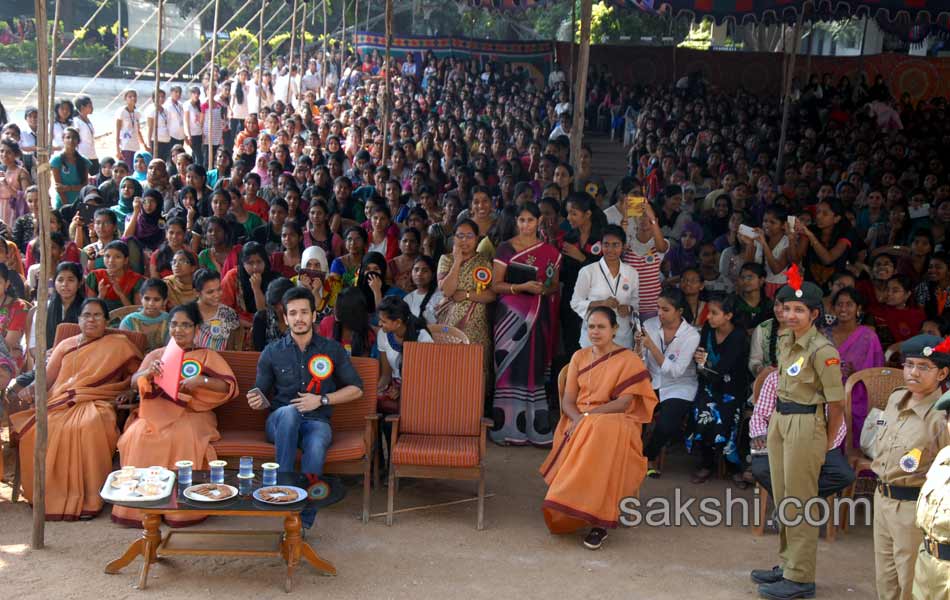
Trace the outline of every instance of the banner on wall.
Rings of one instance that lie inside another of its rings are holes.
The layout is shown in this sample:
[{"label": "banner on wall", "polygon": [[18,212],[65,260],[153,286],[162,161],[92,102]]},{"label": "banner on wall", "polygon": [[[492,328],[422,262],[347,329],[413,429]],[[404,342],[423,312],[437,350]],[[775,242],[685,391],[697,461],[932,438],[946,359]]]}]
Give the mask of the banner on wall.
[{"label": "banner on wall", "polygon": [[[391,43],[390,54],[401,60],[407,54],[412,53],[417,64],[423,64],[425,55],[430,51],[438,58],[455,58],[510,64],[514,68],[521,65],[538,83],[542,83],[552,69],[554,58],[554,45],[550,42],[497,41],[452,37],[394,36]],[[361,54],[377,51],[383,55],[385,51],[385,35],[361,32],[354,35],[354,44]]]}]

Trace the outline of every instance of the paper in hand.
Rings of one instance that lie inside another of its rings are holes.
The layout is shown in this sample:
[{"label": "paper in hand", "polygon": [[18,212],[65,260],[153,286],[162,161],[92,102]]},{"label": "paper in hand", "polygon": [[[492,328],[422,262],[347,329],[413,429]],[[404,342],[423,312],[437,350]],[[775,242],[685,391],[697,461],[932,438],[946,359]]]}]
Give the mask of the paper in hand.
[{"label": "paper in hand", "polygon": [[178,400],[179,387],[182,365],[184,357],[184,352],[173,339],[170,339],[161,358],[162,366],[162,374],[156,381],[159,387],[173,400]]}]

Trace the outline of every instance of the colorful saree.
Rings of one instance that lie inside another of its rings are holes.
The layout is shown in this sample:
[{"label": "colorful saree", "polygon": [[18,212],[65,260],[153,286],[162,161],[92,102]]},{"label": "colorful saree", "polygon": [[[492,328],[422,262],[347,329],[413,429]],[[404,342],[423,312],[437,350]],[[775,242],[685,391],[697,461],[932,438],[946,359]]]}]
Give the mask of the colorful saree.
[{"label": "colorful saree", "polygon": [[649,372],[639,356],[628,349],[618,349],[598,359],[593,359],[593,348],[589,347],[576,352],[569,363],[564,393],[575,393],[577,411],[586,412],[624,396],[633,396],[627,408],[623,413],[594,413],[580,419],[572,433],[567,435],[572,420],[563,415],[554,434],[554,445],[539,471],[549,487],[542,505],[544,518],[551,534],[569,533],[585,526],[612,528],[618,527],[620,502],[622,498],[636,495],[646,474],[647,462],[643,454],[642,425],[651,422],[658,401],[650,383]]},{"label": "colorful saree", "polygon": [[[492,414],[495,423],[490,435],[493,440],[500,443],[546,445],[552,442],[552,434],[545,386],[553,356],[555,339],[553,335],[554,317],[553,305],[548,296],[528,294],[501,294],[497,304],[494,328],[494,361],[496,381]],[[561,255],[552,245],[540,242],[520,252],[508,241],[497,247],[495,261],[505,265],[516,263],[537,267],[537,281],[547,284],[555,280],[560,266]]]},{"label": "colorful saree", "polygon": [[[866,326],[859,326],[838,349],[841,361],[841,371],[844,384],[850,375],[863,369],[885,366],[883,350],[877,335],[874,330]],[[861,432],[865,420],[869,411],[867,391],[863,383],[853,387],[851,404],[852,420],[851,426],[853,432]],[[860,435],[853,435],[853,448],[860,448]]]}]

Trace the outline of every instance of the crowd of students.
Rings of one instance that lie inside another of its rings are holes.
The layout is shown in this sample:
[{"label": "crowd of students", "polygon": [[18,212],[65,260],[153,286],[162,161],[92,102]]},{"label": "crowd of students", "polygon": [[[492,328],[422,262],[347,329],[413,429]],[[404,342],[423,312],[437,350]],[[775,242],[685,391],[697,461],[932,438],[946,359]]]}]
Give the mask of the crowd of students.
[{"label": "crowd of students", "polygon": [[[648,401],[603,405],[655,426],[646,450],[646,475],[661,477],[657,459],[665,444],[680,439],[700,458],[692,481],[704,483],[722,460],[742,488],[754,480],[757,470],[749,452],[765,442],[739,434],[753,380],[780,366],[787,308],[777,293],[788,284],[790,267],[821,289],[816,326],[840,357],[840,384],[852,373],[899,356],[899,344],[920,333],[950,333],[950,260],[945,247],[950,219],[950,181],[943,149],[950,139],[945,100],[893,101],[885,86],[816,77],[794,104],[785,146],[777,148],[779,106],[771,100],[701,85],[647,88],[618,81],[605,69],[591,69],[588,115],[606,109],[630,121],[629,172],[612,191],[594,171],[594,152],[584,144],[578,165],[570,165],[571,89],[558,65],[545,82],[509,66],[428,54],[385,63],[377,54],[348,56],[342,72],[314,55],[302,70],[281,60],[262,69],[215,70],[215,78],[187,91],[175,85],[141,111],[134,90],[116,115],[115,156],[98,158],[89,97],[57,102],[51,165],[54,187],[50,242],[55,270],[40,273],[34,161],[36,109],[25,110],[25,124],[5,123],[0,141],[0,331],[4,344],[0,373],[11,380],[35,361],[27,314],[38,285],[51,290],[48,339],[58,323],[80,320],[90,298],[105,312],[140,305],[115,325],[146,334],[152,352],[189,326],[195,334],[189,348],[259,350],[284,342],[294,326],[285,300],[301,289],[310,293],[316,331],[354,356],[378,357],[383,370],[378,389],[381,411],[398,412],[402,343],[430,340],[427,323],[454,326],[483,347],[492,441],[501,444],[563,447],[563,420],[580,418],[558,400],[557,374],[570,365],[572,398],[591,390],[576,381],[582,358],[633,349],[649,378]],[[859,388],[853,396],[851,427],[856,446],[869,411],[867,395]],[[391,71],[394,90],[389,130],[381,131],[382,80]],[[590,318],[616,336],[592,335]],[[553,453],[544,475],[564,467]],[[627,377],[616,391],[642,389]],[[563,521],[549,514],[552,530],[563,530]],[[625,374],[623,361],[604,379]],[[597,531],[589,545],[597,548],[605,535]],[[157,156],[146,150],[157,133]],[[838,472],[839,489],[851,481]],[[89,511],[62,509],[67,517]]]}]

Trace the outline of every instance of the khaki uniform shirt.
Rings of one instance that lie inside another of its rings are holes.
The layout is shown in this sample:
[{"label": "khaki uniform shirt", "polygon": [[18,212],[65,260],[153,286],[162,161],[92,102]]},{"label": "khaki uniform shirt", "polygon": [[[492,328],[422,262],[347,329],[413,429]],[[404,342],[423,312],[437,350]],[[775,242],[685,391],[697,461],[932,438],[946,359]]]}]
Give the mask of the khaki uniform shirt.
[{"label": "khaki uniform shirt", "polygon": [[927,537],[940,543],[950,543],[950,445],[940,451],[927,474],[926,480],[918,500],[917,507],[916,520],[918,527],[922,529]]},{"label": "khaki uniform shirt", "polygon": [[950,444],[950,434],[947,430],[944,412],[936,410],[933,405],[943,393],[938,389],[931,393],[924,402],[909,406],[911,392],[901,386],[892,393],[882,416],[883,420],[874,443],[877,454],[872,464],[872,469],[881,481],[888,484],[907,487],[919,487],[923,485],[927,471],[941,448]]},{"label": "khaki uniform shirt", "polygon": [[796,340],[792,332],[786,332],[780,335],[777,345],[777,353],[779,377],[778,388],[778,398],[783,401],[807,405],[813,405],[844,401],[844,391],[838,351],[828,339],[812,327],[805,335]]}]

